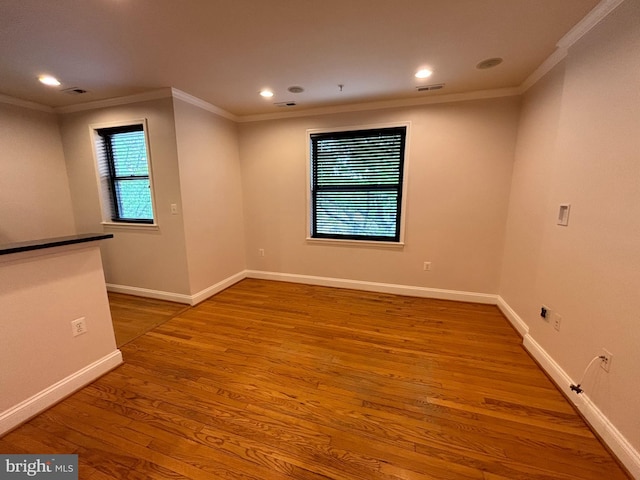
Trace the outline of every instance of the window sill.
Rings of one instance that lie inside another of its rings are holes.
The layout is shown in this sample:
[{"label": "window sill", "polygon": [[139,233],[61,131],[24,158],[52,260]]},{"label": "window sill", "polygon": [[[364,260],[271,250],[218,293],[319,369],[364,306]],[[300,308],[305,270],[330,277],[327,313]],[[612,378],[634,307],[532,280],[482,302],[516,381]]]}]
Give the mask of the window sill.
[{"label": "window sill", "polygon": [[155,223],[151,224],[139,223],[127,223],[105,222],[101,222],[105,230],[130,230],[151,231],[155,231],[159,230],[159,225]]},{"label": "window sill", "polygon": [[391,242],[377,241],[355,240],[329,239],[322,239],[307,237],[306,244],[323,245],[343,246],[350,247],[377,248],[397,250],[401,250],[405,247],[403,242]]}]

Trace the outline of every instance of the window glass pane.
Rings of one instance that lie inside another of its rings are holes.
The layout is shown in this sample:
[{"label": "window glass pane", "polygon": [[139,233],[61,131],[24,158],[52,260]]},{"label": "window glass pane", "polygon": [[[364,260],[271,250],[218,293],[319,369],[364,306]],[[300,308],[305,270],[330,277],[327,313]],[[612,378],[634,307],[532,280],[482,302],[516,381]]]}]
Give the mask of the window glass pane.
[{"label": "window glass pane", "polygon": [[111,143],[116,177],[129,176],[148,176],[148,166],[144,133],[143,131],[132,131],[134,132],[119,133],[111,136]]},{"label": "window glass pane", "polygon": [[396,234],[396,226],[398,195],[396,191],[367,191],[363,192],[318,192],[316,200],[316,233],[327,235],[360,236],[385,237],[394,238]]},{"label": "window glass pane", "polygon": [[398,138],[390,137],[370,137],[368,138],[334,139],[319,140],[316,157],[317,167],[317,185],[352,184],[399,184],[401,153],[402,146]]},{"label": "window glass pane", "polygon": [[118,202],[118,207],[121,219],[152,220],[153,216],[151,198],[150,184],[148,179],[141,179],[139,180],[116,180],[115,185]]}]

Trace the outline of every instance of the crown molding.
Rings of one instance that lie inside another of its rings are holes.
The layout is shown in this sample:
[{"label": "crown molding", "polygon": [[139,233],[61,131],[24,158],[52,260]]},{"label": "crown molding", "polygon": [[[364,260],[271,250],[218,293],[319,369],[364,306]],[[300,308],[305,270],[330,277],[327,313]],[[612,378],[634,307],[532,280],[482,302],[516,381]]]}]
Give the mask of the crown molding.
[{"label": "crown molding", "polygon": [[565,35],[557,42],[557,47],[561,49],[568,49],[578,41],[593,28],[597,25],[625,0],[603,0],[593,9]]},{"label": "crown molding", "polygon": [[73,105],[58,107],[53,109],[56,113],[65,114],[88,110],[103,108],[128,104],[153,100],[164,98],[169,98],[173,95],[168,87],[138,94],[101,100],[94,101]]},{"label": "crown molding", "polygon": [[17,98],[2,94],[0,94],[0,103],[8,104],[21,107],[44,112],[50,113],[54,113],[54,109],[51,107],[33,102]]},{"label": "crown molding", "polygon": [[543,63],[539,65],[535,71],[526,78],[519,88],[521,93],[525,92],[534,85],[545,75],[553,69],[558,64],[567,57],[568,51],[565,49],[556,49]]},{"label": "crown molding", "polygon": [[521,93],[525,92],[566,57],[570,48],[621,4],[625,0],[603,0],[593,9],[579,22],[556,43],[557,48],[520,86]]},{"label": "crown molding", "polygon": [[362,111],[375,110],[424,105],[486,99],[520,95],[520,88],[503,88],[455,94],[449,94],[433,96],[424,98],[416,98],[352,104],[313,108],[297,111],[240,116],[238,121],[242,123],[312,116]]},{"label": "crown molding", "polygon": [[175,88],[171,88],[172,97],[180,100],[210,112],[227,119],[236,122],[240,122],[240,117],[237,116],[223,109],[187,93]]}]

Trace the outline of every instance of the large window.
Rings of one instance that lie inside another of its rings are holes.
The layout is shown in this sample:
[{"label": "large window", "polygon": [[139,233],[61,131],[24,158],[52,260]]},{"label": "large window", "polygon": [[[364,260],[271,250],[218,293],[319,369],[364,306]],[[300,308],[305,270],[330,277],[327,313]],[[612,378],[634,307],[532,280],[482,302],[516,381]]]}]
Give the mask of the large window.
[{"label": "large window", "polygon": [[98,167],[103,197],[103,208],[107,220],[114,222],[135,223],[154,223],[151,183],[144,126],[141,122],[130,125],[95,129],[96,137],[96,149],[98,160]]},{"label": "large window", "polygon": [[398,127],[311,134],[311,238],[400,242],[406,126]]}]

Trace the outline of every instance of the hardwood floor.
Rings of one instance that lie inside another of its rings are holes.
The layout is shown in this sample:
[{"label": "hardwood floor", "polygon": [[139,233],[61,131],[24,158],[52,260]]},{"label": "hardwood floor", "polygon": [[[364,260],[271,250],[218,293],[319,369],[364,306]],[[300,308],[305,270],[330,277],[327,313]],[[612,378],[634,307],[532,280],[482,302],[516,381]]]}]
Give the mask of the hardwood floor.
[{"label": "hardwood floor", "polygon": [[189,307],[183,304],[110,292],[108,296],[117,346],[120,347],[149,331],[180,313],[186,311]]},{"label": "hardwood floor", "polygon": [[126,363],[1,439],[0,453],[78,453],[82,480],[182,478],[197,479],[395,480],[620,479],[628,478],[567,402],[521,347],[521,340],[496,307],[247,279],[187,311],[122,347]]}]

